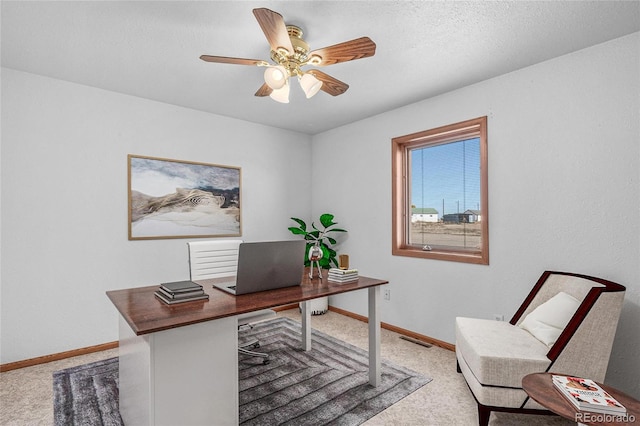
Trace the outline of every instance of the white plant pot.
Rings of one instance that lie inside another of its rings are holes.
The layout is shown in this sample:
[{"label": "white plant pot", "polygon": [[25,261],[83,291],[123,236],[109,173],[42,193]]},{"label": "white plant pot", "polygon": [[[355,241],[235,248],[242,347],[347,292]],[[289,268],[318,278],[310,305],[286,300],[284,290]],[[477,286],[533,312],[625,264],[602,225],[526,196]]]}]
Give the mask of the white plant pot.
[{"label": "white plant pot", "polygon": [[[312,315],[320,315],[325,314],[328,310],[328,297],[321,297],[319,298],[313,299],[309,301],[309,308]],[[300,308],[301,310],[301,303]]]}]

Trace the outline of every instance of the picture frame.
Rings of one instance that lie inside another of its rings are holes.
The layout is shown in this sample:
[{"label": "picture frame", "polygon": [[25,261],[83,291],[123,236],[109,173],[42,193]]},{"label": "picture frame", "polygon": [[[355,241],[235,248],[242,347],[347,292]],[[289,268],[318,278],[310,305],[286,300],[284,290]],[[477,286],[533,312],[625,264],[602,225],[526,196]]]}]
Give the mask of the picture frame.
[{"label": "picture frame", "polygon": [[136,155],[129,154],[127,158],[128,164],[128,240],[139,240],[185,238],[230,237],[242,236],[241,217],[241,169],[238,167]]}]

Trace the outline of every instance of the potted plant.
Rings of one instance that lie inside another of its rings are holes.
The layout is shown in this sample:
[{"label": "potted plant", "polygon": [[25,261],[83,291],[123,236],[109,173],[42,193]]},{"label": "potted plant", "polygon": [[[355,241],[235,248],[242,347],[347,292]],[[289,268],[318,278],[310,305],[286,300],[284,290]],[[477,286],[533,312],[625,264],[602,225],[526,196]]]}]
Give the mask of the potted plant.
[{"label": "potted plant", "polygon": [[[293,234],[302,236],[307,241],[307,245],[305,255],[305,266],[310,266],[311,262],[310,257],[317,257],[321,269],[328,269],[332,267],[339,267],[336,257],[337,253],[332,247],[338,242],[328,234],[335,232],[348,232],[345,230],[334,226],[338,224],[334,220],[334,215],[327,213],[320,215],[320,223],[321,229],[316,226],[315,222],[311,223],[311,229],[307,229],[306,222],[298,218],[290,218],[298,223],[298,227],[290,227],[288,228]],[[322,256],[310,256],[309,253],[314,247],[318,247],[322,252]]]},{"label": "potted plant", "polygon": [[[347,232],[346,230],[335,227],[334,215],[326,213],[320,216],[320,229],[313,221],[311,224],[311,229],[307,229],[307,225],[304,220],[297,218],[291,218],[299,226],[287,228],[294,234],[303,236],[307,243],[304,262],[306,266],[312,266],[312,260],[318,263],[318,268],[328,269],[333,266],[338,267],[339,265],[336,259],[336,251],[331,247],[338,242],[328,234],[335,232]],[[311,300],[309,307],[312,315],[320,315],[325,313],[328,309],[328,297],[322,297]],[[313,272],[312,270],[309,277],[312,277]]]}]

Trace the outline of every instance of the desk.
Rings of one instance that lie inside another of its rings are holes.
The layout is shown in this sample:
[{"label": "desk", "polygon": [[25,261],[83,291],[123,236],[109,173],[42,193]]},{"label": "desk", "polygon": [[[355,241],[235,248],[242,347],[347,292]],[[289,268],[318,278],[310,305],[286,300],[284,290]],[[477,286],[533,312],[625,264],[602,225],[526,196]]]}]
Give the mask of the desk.
[{"label": "desk", "polygon": [[[258,310],[307,301],[320,297],[364,289],[368,290],[369,342],[369,377],[371,385],[376,386],[380,383],[380,320],[378,310],[380,287],[388,281],[360,276],[359,281],[343,284],[327,282],[325,270],[323,281],[309,279],[305,270],[302,285],[239,296],[233,296],[212,287],[213,279],[198,281],[209,295],[209,301],[197,301],[174,305],[163,304],[153,294],[159,285],[146,287],[109,291],[107,295],[119,312],[119,365],[120,411],[125,424],[138,425],[238,425],[238,390],[237,315]],[[302,303],[302,349],[311,349],[310,314],[307,303]]]},{"label": "desk", "polygon": [[537,402],[554,413],[582,425],[605,425],[618,426],[636,424],[635,422],[640,418],[640,402],[629,396],[609,386],[598,383],[602,388],[627,408],[627,416],[607,415],[582,411],[578,411],[555,387],[552,382],[551,373],[533,373],[524,377],[522,381],[522,387],[529,396]]}]

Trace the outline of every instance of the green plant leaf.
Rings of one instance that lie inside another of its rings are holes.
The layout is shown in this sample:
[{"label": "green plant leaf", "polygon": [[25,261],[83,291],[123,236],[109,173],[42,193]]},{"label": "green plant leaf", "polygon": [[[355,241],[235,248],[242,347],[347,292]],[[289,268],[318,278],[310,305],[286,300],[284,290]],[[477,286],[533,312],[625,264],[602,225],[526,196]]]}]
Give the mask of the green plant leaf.
[{"label": "green plant leaf", "polygon": [[333,228],[328,231],[330,232],[349,232],[345,230],[340,228]]},{"label": "green plant leaf", "polygon": [[[298,223],[300,225],[300,229],[301,229],[304,231],[306,231],[306,222],[300,219],[292,217],[291,219]],[[291,229],[290,227],[289,229]]]},{"label": "green plant leaf", "polygon": [[322,225],[326,228],[336,224],[336,223],[333,222],[334,216],[335,215],[331,214],[325,213],[320,216],[320,221]]},{"label": "green plant leaf", "polygon": [[330,237],[326,236],[324,237],[332,244],[336,244],[336,240]]},{"label": "green plant leaf", "polygon": [[307,232],[305,230],[298,228],[292,227],[287,228],[295,235],[305,235]]}]

